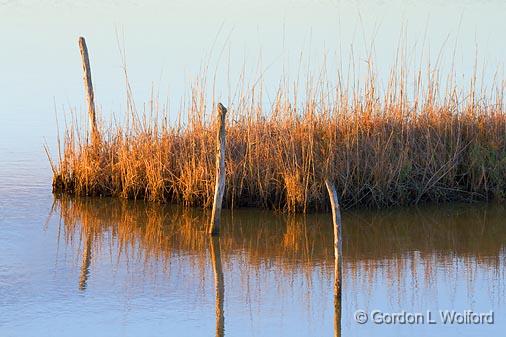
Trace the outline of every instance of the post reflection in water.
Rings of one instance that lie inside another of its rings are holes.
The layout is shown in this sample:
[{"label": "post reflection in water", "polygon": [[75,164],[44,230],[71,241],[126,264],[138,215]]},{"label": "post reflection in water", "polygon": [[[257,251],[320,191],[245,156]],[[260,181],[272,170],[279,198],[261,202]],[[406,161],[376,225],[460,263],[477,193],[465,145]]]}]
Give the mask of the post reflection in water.
[{"label": "post reflection in water", "polygon": [[334,295],[334,337],[341,337],[341,318],[342,296],[342,290],[341,285],[342,275],[339,275],[340,270],[339,266],[341,262],[339,260],[340,256],[336,256],[334,260],[335,260],[335,266]]},{"label": "post reflection in water", "polygon": [[220,238],[217,236],[213,236],[209,239],[210,241],[211,260],[212,262],[213,270],[215,286],[215,303],[216,325],[216,337],[223,337],[225,332],[224,325],[224,279],[221,260],[221,255]]},{"label": "post reflection in water", "polygon": [[88,278],[90,271],[91,256],[92,242],[92,236],[89,230],[85,235],[84,249],[83,253],[82,262],[79,281],[79,290],[83,291],[86,290]]},{"label": "post reflection in water", "polygon": [[[334,259],[332,227],[329,223],[329,214],[302,216],[288,216],[257,210],[239,210],[223,213],[221,234],[219,238],[209,238],[204,230],[208,214],[200,210],[108,199],[81,199],[63,198],[56,201],[63,224],[67,247],[80,259],[79,289],[90,291],[89,277],[107,279],[119,270],[131,270],[132,275],[125,279],[128,289],[140,287],[160,279],[159,274],[152,274],[153,266],[171,282],[171,291],[188,294],[188,300],[197,299],[187,311],[208,303],[198,293],[207,298],[210,286],[213,290],[215,336],[225,336],[224,304],[225,282],[227,278],[227,305],[233,307],[227,316],[227,335],[236,335],[237,321],[244,331],[249,331],[267,320],[292,314],[295,318],[286,324],[297,326],[296,332],[311,330],[308,318],[316,322],[312,326],[322,326],[322,317],[327,321],[326,329],[316,334],[353,335],[357,325],[352,320],[352,314],[356,309],[381,307],[393,310],[426,310],[428,305],[439,300],[439,305],[451,308],[455,295],[465,308],[475,306],[491,308],[501,313],[506,291],[503,280],[506,275],[505,260],[506,227],[503,223],[506,213],[502,206],[458,205],[448,208],[403,209],[384,212],[365,211],[344,213],[342,272],[338,273],[338,261]],[[101,275],[89,275],[93,259],[93,272]],[[341,287],[337,281],[340,275],[342,279]],[[101,287],[97,280],[93,287]],[[212,286],[206,275],[211,275]],[[224,276],[223,265],[228,271]]]}]

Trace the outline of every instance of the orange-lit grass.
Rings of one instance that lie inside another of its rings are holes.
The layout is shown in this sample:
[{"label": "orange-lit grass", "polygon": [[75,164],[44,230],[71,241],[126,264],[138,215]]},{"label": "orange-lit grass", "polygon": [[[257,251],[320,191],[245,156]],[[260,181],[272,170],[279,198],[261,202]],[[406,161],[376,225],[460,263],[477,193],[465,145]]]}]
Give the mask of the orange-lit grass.
[{"label": "orange-lit grass", "polygon": [[[240,93],[228,105],[226,156],[226,188],[224,201],[225,207],[251,206],[282,209],[289,212],[301,212],[326,209],[328,201],[323,183],[326,174],[335,181],[344,207],[379,207],[433,202],[502,199],[506,196],[506,118],[504,99],[505,83],[493,84],[489,91],[477,93],[476,78],[471,79],[468,89],[458,89],[452,80],[442,93],[434,68],[427,71],[427,78],[422,80],[420,71],[409,86],[406,71],[393,71],[386,90],[380,91],[375,75],[369,75],[363,86],[356,83],[331,87],[326,80],[307,80],[305,93],[301,93],[285,82],[279,87],[275,98],[267,109],[261,85],[241,83]],[[54,165],[53,191],[84,196],[107,196],[179,203],[186,205],[207,207],[211,205],[214,186],[214,104],[207,104],[205,85],[195,85],[190,102],[179,110],[178,124],[167,122],[169,116],[151,105],[150,112],[138,114],[130,104],[125,124],[101,127],[102,139],[100,144],[91,145],[76,126],[67,127],[60,161]]]}]

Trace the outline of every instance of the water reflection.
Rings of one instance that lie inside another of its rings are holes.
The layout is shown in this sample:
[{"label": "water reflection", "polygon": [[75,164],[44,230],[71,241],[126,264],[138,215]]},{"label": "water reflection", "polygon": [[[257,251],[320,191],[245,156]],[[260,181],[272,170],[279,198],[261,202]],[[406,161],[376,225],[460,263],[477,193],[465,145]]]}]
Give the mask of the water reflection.
[{"label": "water reflection", "polygon": [[341,319],[342,313],[341,315],[342,301],[342,289],[341,285],[342,275],[340,275],[341,270],[338,257],[336,257],[334,261],[335,265],[335,274],[334,279],[335,277],[334,286],[334,337],[341,337]]},{"label": "water reflection", "polygon": [[[432,303],[458,303],[464,307],[480,306],[501,308],[505,292],[505,254],[506,230],[503,220],[506,214],[504,207],[491,205],[459,205],[449,208],[428,207],[421,209],[403,209],[384,212],[356,212],[343,214],[344,231],[343,252],[342,290],[338,281],[338,265],[333,256],[333,234],[329,215],[289,216],[255,210],[224,211],[221,237],[211,239],[205,232],[208,214],[199,210],[186,210],[173,206],[107,199],[81,199],[61,198],[56,201],[63,222],[66,245],[80,256],[79,290],[87,290],[88,279],[93,279],[93,262],[108,256],[115,261],[125,261],[126,265],[145,264],[143,283],[151,277],[148,266],[158,265],[170,277],[182,272],[188,280],[198,280],[202,284],[206,283],[207,268],[212,271],[215,296],[215,336],[225,336],[225,285],[234,309],[227,316],[227,326],[238,319],[242,308],[257,303],[260,311],[268,303],[300,293],[308,300],[303,307],[296,308],[316,320],[326,317],[326,301],[333,296],[333,328],[335,336],[349,335],[350,329],[356,327],[352,320],[352,313],[359,308],[380,306],[384,308],[425,309]],[[313,304],[315,294],[321,294],[322,300]],[[254,283],[259,291],[250,291]],[[305,320],[293,324],[308,324]],[[181,266],[192,266],[188,270]]]},{"label": "water reflection", "polygon": [[84,250],[82,259],[82,263],[79,281],[79,289],[83,291],[86,290],[87,282],[88,279],[91,260],[92,237],[90,232],[88,232],[85,237]]},{"label": "water reflection", "polygon": [[[157,204],[153,205],[112,200],[76,199],[64,198],[57,201],[64,227],[65,236],[68,244],[84,242],[84,247],[95,243],[94,249],[99,249],[100,241],[109,237],[117,239],[118,252],[130,258],[138,257],[159,259],[166,262],[175,253],[188,254],[199,257],[204,257],[208,246],[212,247],[205,233],[206,214],[198,210],[186,210],[176,207]],[[248,262],[254,265],[260,264],[267,260],[277,259],[282,260],[285,268],[296,268],[309,262],[316,261],[326,264],[332,255],[332,237],[327,235],[333,228],[324,228],[326,224],[317,222],[315,227],[308,230],[306,219],[281,216],[268,212],[256,211],[237,211],[232,214],[225,211],[223,223],[227,225],[221,238],[221,246],[226,255],[239,251],[248,252]],[[84,248],[83,261],[89,253]]]},{"label": "water reflection", "polygon": [[213,236],[210,240],[210,247],[212,264],[213,268],[215,286],[215,290],[216,296],[215,295],[216,328],[216,337],[223,337],[225,332],[224,325],[224,279],[221,260],[221,250],[220,241],[219,237]]},{"label": "water reflection", "polygon": [[[506,212],[502,206],[458,205],[453,208],[402,209],[383,212],[344,213],[344,260],[346,267],[355,270],[379,261],[387,263],[406,263],[416,259],[438,262],[447,267],[456,258],[499,267],[506,239],[506,230],[501,221]],[[156,258],[168,259],[175,251],[184,251],[201,256],[206,250],[208,237],[203,234],[208,214],[199,210],[191,209],[185,210],[174,206],[108,199],[79,199],[63,198],[57,200],[57,206],[64,223],[67,242],[71,243],[77,239],[82,240],[87,252],[94,238],[100,241],[106,233],[117,238],[120,252],[125,254],[129,247],[137,247],[133,252]],[[253,264],[261,263],[263,259],[282,259],[286,268],[295,268],[310,262],[333,266],[332,228],[328,214],[316,214],[305,217],[281,215],[266,211],[250,210],[239,210],[232,213],[225,211],[224,218],[225,229],[221,238],[224,252],[244,251],[248,253],[249,262]]]}]

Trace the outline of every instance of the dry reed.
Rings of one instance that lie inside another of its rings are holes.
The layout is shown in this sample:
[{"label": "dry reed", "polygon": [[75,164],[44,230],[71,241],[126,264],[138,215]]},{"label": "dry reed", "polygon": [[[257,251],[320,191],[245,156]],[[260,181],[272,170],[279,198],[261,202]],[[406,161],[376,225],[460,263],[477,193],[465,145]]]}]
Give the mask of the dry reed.
[{"label": "dry reed", "polygon": [[[391,72],[386,89],[382,90],[372,70],[362,84],[355,81],[343,84],[342,76],[338,75],[337,85],[331,87],[325,76],[315,79],[309,76],[302,93],[297,83],[282,82],[272,103],[266,108],[262,83],[239,83],[237,97],[228,102],[225,208],[246,206],[280,209],[290,212],[303,212],[328,209],[328,199],[323,182],[326,175],[335,181],[344,208],[359,206],[378,207],[434,202],[504,199],[506,192],[506,114],[504,101],[505,81],[496,82],[487,90],[477,90],[476,74],[465,89],[458,88],[451,76],[444,90],[437,69],[428,68],[425,72],[419,71],[410,82],[403,66]],[[62,152],[57,163],[52,163],[54,175],[53,191],[83,196],[106,196],[180,203],[186,205],[208,207],[212,204],[214,184],[214,158],[215,96],[209,104],[204,77],[192,89],[189,104],[180,106],[177,123],[169,123],[169,114],[155,103],[139,114],[133,103],[129,103],[126,122],[122,125],[100,126],[101,143],[94,146],[75,123],[66,128]]]}]

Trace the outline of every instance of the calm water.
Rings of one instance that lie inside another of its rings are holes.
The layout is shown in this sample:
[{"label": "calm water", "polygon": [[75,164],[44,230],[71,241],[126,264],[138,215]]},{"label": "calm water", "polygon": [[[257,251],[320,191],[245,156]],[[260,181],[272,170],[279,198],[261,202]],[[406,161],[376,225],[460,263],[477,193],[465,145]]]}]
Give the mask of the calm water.
[{"label": "calm water", "polygon": [[[305,218],[284,216],[253,210],[243,210],[224,214],[223,234],[218,241],[211,241],[203,230],[207,215],[197,210],[183,210],[178,207],[110,200],[56,199],[41,189],[36,196],[20,192],[3,214],[0,253],[2,259],[0,273],[0,331],[2,336],[211,336],[223,334],[230,336],[331,336],[337,333],[346,336],[380,335],[391,336],[417,335],[474,336],[479,335],[500,336],[505,328],[506,208],[496,205],[456,205],[452,207],[429,207],[378,212],[344,212],[344,240],[343,291],[340,306],[341,323],[336,330],[333,285],[332,231],[328,215],[313,215]],[[493,325],[399,325],[357,324],[353,317],[357,310],[372,311],[376,309],[385,312],[433,312],[435,317],[442,310],[486,312],[493,311],[495,320]]]},{"label": "calm water", "polygon": [[[356,1],[153,1],[0,1],[0,267],[0,336],[215,336],[333,336],[503,336],[506,328],[506,210],[504,205],[460,205],[380,211],[344,212],[344,253],[342,302],[334,306],[332,233],[328,214],[293,217],[247,209],[224,214],[223,236],[212,242],[202,231],[207,214],[165,206],[107,200],[55,200],[50,190],[51,172],[41,145],[46,142],[54,154],[57,134],[55,110],[61,125],[70,120],[70,110],[81,117],[84,104],[77,36],[86,35],[91,54],[93,76],[99,110],[104,118],[125,111],[125,88],[118,42],[126,49],[129,75],[139,107],[148,99],[153,85],[174,112],[204,63],[209,65],[210,73],[217,73],[216,94],[226,103],[233,99],[234,81],[245,67],[245,75],[254,81],[261,72],[267,96],[272,97],[282,73],[296,78],[300,68],[317,70],[325,57],[329,72],[346,65],[351,54],[356,60],[357,73],[366,68],[372,41],[379,79],[384,82],[402,36],[407,43],[408,65],[417,64],[417,59],[439,60],[442,69],[454,63],[458,79],[471,75],[476,60],[485,67],[478,69],[486,87],[496,70],[503,71],[506,40],[498,37],[506,31],[506,5],[503,0]],[[440,310],[494,312],[494,325],[397,324],[357,324],[353,315],[358,309],[370,313],[376,309],[385,312],[433,313],[436,319]]]}]

